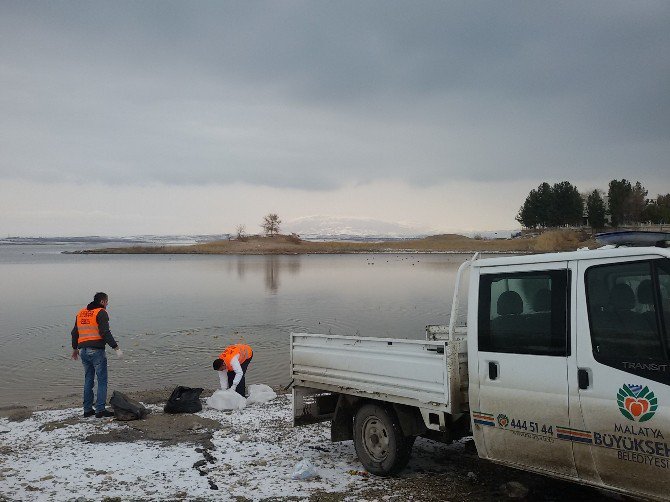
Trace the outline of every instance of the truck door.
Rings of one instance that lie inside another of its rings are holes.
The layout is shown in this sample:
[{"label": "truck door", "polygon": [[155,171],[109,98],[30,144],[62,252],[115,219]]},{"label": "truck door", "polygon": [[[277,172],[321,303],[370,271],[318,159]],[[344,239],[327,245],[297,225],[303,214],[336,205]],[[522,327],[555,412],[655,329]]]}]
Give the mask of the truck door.
[{"label": "truck door", "polygon": [[570,477],[577,477],[571,442],[559,440],[557,426],[569,426],[568,389],[568,358],[570,354],[569,321],[570,277],[567,262],[518,266],[482,267],[479,274],[477,323],[478,393],[479,409],[472,413],[478,447],[482,438],[488,458],[534,470],[547,471]]},{"label": "truck door", "polygon": [[[670,331],[670,260],[663,258],[632,261],[629,257],[613,263],[612,259],[579,262],[579,284],[577,290],[577,367],[580,403],[584,426],[583,435],[591,452],[590,465],[579,471],[595,471],[596,481],[611,487],[663,498],[670,494]],[[585,457],[578,455],[578,462],[587,461]]]}]

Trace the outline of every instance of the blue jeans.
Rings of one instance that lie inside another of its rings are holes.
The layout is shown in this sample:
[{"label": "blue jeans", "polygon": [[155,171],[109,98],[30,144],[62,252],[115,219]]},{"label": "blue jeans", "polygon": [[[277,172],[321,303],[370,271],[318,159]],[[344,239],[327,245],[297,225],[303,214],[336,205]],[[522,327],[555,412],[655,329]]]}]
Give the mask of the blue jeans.
[{"label": "blue jeans", "polygon": [[[237,387],[236,392],[243,397],[247,397],[245,395],[246,384],[245,386],[245,379],[248,366],[252,359],[253,355],[240,365],[243,371],[243,375]],[[227,372],[228,384],[228,388],[231,388],[236,374],[234,371]]]},{"label": "blue jeans", "polygon": [[85,412],[93,409],[93,396],[94,376],[98,379],[97,397],[95,411],[100,412],[105,410],[108,378],[107,369],[107,360],[105,350],[103,349],[81,348],[79,354],[85,371],[85,375],[83,399],[83,407]]}]

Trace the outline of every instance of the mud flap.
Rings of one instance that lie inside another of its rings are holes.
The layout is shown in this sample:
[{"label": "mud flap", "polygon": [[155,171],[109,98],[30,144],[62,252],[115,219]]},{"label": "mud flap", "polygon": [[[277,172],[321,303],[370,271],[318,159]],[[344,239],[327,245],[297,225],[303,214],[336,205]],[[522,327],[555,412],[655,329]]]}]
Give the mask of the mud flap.
[{"label": "mud flap", "polygon": [[344,395],[340,394],[338,400],[336,409],[331,424],[331,442],[339,442],[353,439],[353,417],[354,419],[353,409]]}]

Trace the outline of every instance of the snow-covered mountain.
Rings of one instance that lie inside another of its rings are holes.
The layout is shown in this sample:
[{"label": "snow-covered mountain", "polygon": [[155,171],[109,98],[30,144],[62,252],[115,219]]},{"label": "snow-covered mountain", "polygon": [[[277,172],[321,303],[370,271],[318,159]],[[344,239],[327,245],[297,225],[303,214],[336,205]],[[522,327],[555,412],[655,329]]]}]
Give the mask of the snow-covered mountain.
[{"label": "snow-covered mountain", "polygon": [[231,234],[207,234],[203,235],[146,235],[124,236],[61,236],[39,237],[12,237],[0,238],[0,245],[38,245],[49,244],[53,245],[70,244],[113,245],[117,244],[140,245],[150,244],[165,245],[181,244],[181,245],[201,243],[228,239]]},{"label": "snow-covered mountain", "polygon": [[426,227],[414,226],[400,223],[378,220],[370,218],[358,218],[316,215],[298,218],[282,224],[282,233],[295,233],[305,238],[366,237],[406,238],[429,235],[435,232]]}]

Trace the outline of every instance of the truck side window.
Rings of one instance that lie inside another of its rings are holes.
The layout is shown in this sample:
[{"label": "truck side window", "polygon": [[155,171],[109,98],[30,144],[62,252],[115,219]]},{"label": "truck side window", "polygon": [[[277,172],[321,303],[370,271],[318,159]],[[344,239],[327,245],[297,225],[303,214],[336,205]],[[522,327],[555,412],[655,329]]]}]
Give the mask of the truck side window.
[{"label": "truck side window", "polygon": [[569,278],[567,269],[547,271],[486,275],[480,276],[478,326],[479,350],[484,351],[555,356],[565,356],[569,354],[569,348],[567,332],[568,304],[568,288]]},{"label": "truck side window", "polygon": [[622,263],[590,267],[586,272],[586,293],[593,355],[598,362],[657,381],[666,382],[670,374],[668,364],[668,325],[670,310],[668,291],[670,284],[670,268],[667,260],[656,260]]}]

